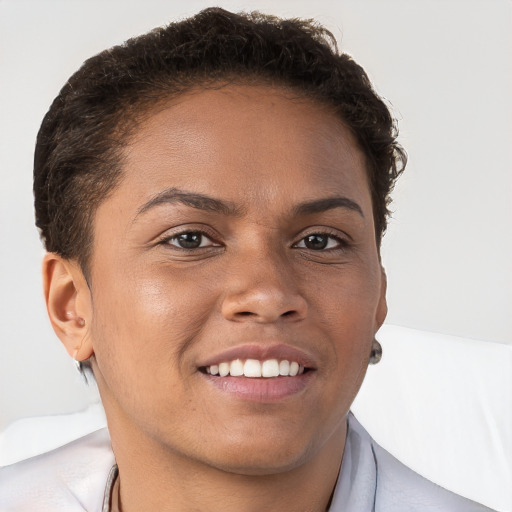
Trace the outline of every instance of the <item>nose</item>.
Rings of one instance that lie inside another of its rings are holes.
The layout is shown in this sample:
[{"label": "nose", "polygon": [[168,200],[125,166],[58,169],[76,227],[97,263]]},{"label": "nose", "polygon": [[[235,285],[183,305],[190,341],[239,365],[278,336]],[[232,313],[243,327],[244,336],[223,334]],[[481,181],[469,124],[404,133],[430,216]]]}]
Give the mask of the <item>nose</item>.
[{"label": "nose", "polygon": [[277,258],[267,258],[254,259],[239,263],[236,268],[229,269],[230,276],[222,305],[222,315],[229,320],[239,322],[271,323],[280,321],[295,322],[304,319],[307,314],[307,303],[297,285],[297,276],[293,276],[289,266],[282,262],[276,261]]}]

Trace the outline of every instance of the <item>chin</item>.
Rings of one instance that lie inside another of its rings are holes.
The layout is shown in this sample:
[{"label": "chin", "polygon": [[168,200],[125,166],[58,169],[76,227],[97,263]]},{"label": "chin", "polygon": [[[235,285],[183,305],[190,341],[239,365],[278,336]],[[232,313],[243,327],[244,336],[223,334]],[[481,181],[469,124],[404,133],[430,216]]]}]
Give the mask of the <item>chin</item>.
[{"label": "chin", "polygon": [[241,456],[240,452],[229,457],[224,455],[215,458],[210,465],[224,472],[246,476],[262,476],[275,475],[292,471],[301,466],[311,458],[307,453],[288,453],[284,455],[278,454],[271,450],[266,450],[271,453],[245,454]]},{"label": "chin", "polygon": [[268,431],[260,430],[266,434],[262,435],[247,434],[240,442],[230,439],[225,441],[217,440],[215,452],[209,454],[209,465],[225,472],[242,475],[255,476],[273,475],[291,471],[299,467],[316,456],[321,450],[323,443],[312,441],[298,435],[291,432],[285,437],[282,433],[272,436]]}]

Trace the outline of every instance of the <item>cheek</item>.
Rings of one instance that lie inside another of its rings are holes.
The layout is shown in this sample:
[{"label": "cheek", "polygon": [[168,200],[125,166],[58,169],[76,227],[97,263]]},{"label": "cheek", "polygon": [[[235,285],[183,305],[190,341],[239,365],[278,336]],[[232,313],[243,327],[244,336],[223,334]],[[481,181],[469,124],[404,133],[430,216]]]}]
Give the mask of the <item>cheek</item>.
[{"label": "cheek", "polygon": [[195,368],[188,347],[193,344],[211,308],[211,293],[184,279],[171,279],[171,272],[154,273],[148,272],[132,272],[128,274],[111,274],[103,280],[94,297],[94,306],[92,330],[96,362],[99,373],[98,384],[103,397],[115,411],[118,406],[138,423],[152,429],[152,418],[167,418],[162,422],[172,431],[172,419],[176,409],[186,410],[189,406]]},{"label": "cheek", "polygon": [[129,273],[110,273],[102,281],[93,297],[94,301],[93,324],[92,329],[96,359],[101,370],[114,376],[122,372],[126,375],[152,374],[156,377],[160,370],[168,374],[171,369],[177,375],[189,372],[186,362],[181,355],[203,327],[203,323],[212,306],[212,293],[205,287],[182,276],[177,279],[169,272],[152,272],[147,269],[136,271],[132,268]]},{"label": "cheek", "polygon": [[340,390],[347,395],[357,391],[366,371],[371,345],[376,328],[376,320],[380,297],[380,281],[379,274],[367,267],[358,271],[341,270],[326,281],[323,293],[316,294],[316,301],[314,306],[313,315],[317,316],[317,323],[325,338],[330,340],[330,355],[328,363]]},{"label": "cheek", "polygon": [[310,281],[316,283],[316,292],[310,296],[314,302],[316,311],[323,319],[322,323],[329,326],[336,338],[342,339],[350,332],[355,339],[360,339],[366,335],[374,336],[376,318],[381,296],[381,280],[377,265],[347,265],[322,275],[320,280],[318,275]]}]

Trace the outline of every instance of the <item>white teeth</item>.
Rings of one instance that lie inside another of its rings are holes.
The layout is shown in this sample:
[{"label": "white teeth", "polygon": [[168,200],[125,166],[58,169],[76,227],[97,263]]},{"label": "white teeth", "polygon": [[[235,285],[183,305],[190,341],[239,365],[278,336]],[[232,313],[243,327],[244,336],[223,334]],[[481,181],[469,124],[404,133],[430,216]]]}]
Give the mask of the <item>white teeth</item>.
[{"label": "white teeth", "polygon": [[229,374],[230,368],[230,363],[226,362],[224,362],[219,364],[219,375],[222,377],[226,376]]},{"label": "white teeth", "polygon": [[289,375],[290,367],[290,362],[286,360],[282,360],[279,364],[279,374],[283,376],[287,376]]},{"label": "white teeth", "polygon": [[261,373],[262,377],[275,377],[279,376],[279,362],[275,359],[271,359],[273,360],[265,360],[261,366]]},{"label": "white teeth", "polygon": [[230,369],[229,374],[232,376],[242,376],[244,373],[244,366],[243,362],[239,359],[232,361],[230,365]]},{"label": "white teeth", "polygon": [[218,365],[212,365],[205,368],[206,374],[217,375],[224,377],[228,376],[237,377],[242,376],[252,378],[271,378],[281,376],[294,376],[304,374],[304,367],[295,361],[271,359],[261,362],[255,359],[247,359],[245,362],[239,359],[229,362],[223,362]]},{"label": "white teeth", "polygon": [[244,365],[243,373],[245,377],[250,377],[254,378],[261,377],[262,375],[261,363],[257,360],[251,359],[247,359]]}]

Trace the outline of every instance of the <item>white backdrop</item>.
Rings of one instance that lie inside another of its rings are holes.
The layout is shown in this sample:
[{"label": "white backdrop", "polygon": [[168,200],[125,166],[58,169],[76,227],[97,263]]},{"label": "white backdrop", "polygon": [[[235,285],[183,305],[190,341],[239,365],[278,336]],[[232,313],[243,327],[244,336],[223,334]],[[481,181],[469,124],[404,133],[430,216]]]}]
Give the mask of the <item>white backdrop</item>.
[{"label": "white backdrop", "polygon": [[[394,324],[492,342],[512,344],[512,96],[512,3],[508,0],[314,0],[216,1],[217,5],[233,10],[256,9],[284,16],[313,17],[330,28],[346,50],[367,69],[378,91],[390,101],[400,121],[401,140],[410,155],[410,164],[395,193],[394,216],[384,242],[383,259],[389,276],[389,321]],[[168,21],[194,13],[212,3],[205,1],[132,0],[119,1],[69,0],[0,0],[0,429],[19,417],[81,410],[90,399],[49,325],[42,300],[39,265],[43,251],[33,224],[31,176],[34,141],[42,117],[65,80],[89,55]]]}]

